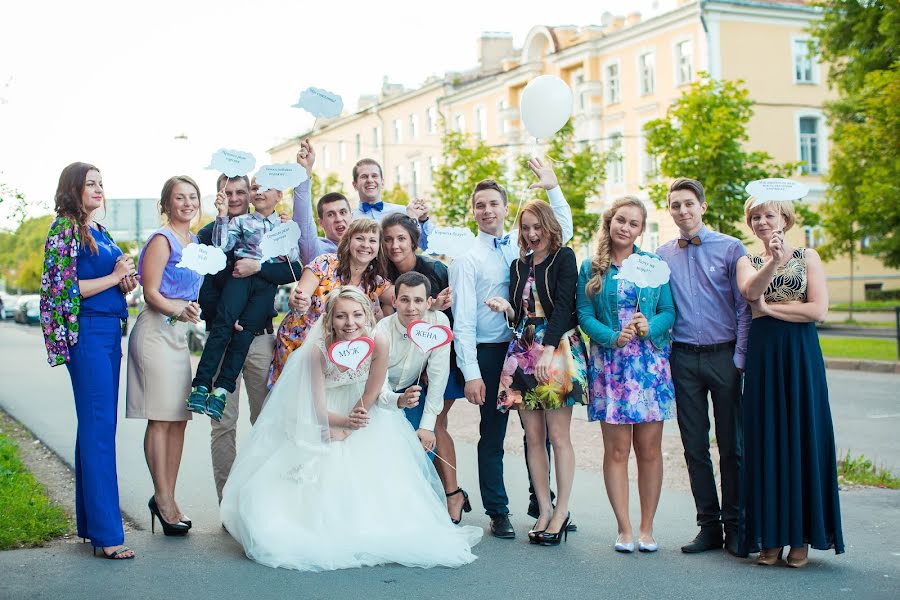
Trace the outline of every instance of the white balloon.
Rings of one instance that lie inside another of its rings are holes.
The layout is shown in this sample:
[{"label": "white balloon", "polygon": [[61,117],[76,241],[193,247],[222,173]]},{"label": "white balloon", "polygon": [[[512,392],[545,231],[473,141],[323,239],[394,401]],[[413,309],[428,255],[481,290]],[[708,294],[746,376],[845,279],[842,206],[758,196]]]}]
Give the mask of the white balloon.
[{"label": "white balloon", "polygon": [[573,103],[573,96],[570,87],[558,77],[551,75],[543,75],[534,79],[527,84],[522,92],[520,103],[521,120],[526,130],[532,135],[539,139],[548,139],[563,127],[571,115]]}]

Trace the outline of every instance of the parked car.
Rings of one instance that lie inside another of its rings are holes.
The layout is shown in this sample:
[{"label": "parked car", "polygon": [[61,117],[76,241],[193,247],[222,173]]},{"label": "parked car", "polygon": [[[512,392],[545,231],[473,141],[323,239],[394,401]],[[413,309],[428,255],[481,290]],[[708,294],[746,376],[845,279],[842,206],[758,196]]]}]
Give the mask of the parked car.
[{"label": "parked car", "polygon": [[204,320],[200,320],[197,324],[190,324],[187,336],[189,351],[196,353],[203,352],[208,335],[206,331]]},{"label": "parked car", "polygon": [[40,300],[39,296],[33,295],[21,296],[16,305],[14,317],[15,322],[23,324],[38,324],[40,321],[40,308],[39,304]]},{"label": "parked car", "polygon": [[16,306],[18,299],[16,296],[5,293],[0,293],[0,320],[10,319],[14,317],[15,306]]}]

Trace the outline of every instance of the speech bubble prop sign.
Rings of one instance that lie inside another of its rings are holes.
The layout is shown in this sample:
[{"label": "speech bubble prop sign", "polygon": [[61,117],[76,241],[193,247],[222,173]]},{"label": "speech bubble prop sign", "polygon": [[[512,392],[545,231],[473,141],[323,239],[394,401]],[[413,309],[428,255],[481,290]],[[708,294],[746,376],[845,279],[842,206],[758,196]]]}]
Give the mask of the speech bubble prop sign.
[{"label": "speech bubble prop sign", "polygon": [[295,221],[288,221],[277,226],[265,234],[260,243],[260,250],[263,260],[267,260],[274,257],[285,256],[290,256],[298,252],[298,246],[301,235],[299,227]]},{"label": "speech bubble prop sign", "polygon": [[341,341],[333,343],[329,348],[327,353],[329,360],[340,368],[355,370],[372,354],[375,345],[374,341],[370,338],[362,336],[348,341]]},{"label": "speech bubble prop sign", "polygon": [[428,252],[434,255],[443,255],[453,258],[460,256],[472,248],[475,238],[474,234],[467,227],[436,227],[428,236]]},{"label": "speech bubble prop sign", "polygon": [[808,186],[800,182],[783,178],[768,178],[750,182],[744,189],[750,195],[754,197],[754,201],[751,208],[773,201],[792,201],[800,199],[806,196],[809,192]]},{"label": "speech bubble prop sign", "polygon": [[226,254],[218,247],[194,243],[191,243],[183,249],[181,260],[175,266],[188,269],[203,275],[218,273],[226,267]]},{"label": "speech bubble prop sign", "polygon": [[621,279],[632,283],[639,288],[656,288],[668,282],[670,277],[670,270],[668,265],[662,260],[656,257],[634,253],[624,260],[618,274],[612,278]]},{"label": "speech bubble prop sign", "polygon": [[428,352],[450,343],[453,339],[452,331],[447,326],[436,324],[430,324],[422,320],[417,320],[408,324],[407,333],[409,340],[420,349],[424,353]]},{"label": "speech bubble prop sign", "polygon": [[282,164],[265,165],[255,174],[255,180],[259,187],[261,192],[266,190],[273,189],[284,191],[294,187],[307,180],[308,177],[305,169],[297,164],[286,163]]},{"label": "speech bubble prop sign", "polygon": [[221,172],[230,178],[246,176],[256,166],[256,161],[253,155],[249,153],[236,150],[222,148],[213,154],[211,158],[210,165],[206,168]]},{"label": "speech bubble prop sign", "polygon": [[333,118],[339,116],[343,109],[343,103],[341,97],[326,90],[314,87],[309,87],[301,93],[299,100],[293,107],[304,109],[315,117]]}]

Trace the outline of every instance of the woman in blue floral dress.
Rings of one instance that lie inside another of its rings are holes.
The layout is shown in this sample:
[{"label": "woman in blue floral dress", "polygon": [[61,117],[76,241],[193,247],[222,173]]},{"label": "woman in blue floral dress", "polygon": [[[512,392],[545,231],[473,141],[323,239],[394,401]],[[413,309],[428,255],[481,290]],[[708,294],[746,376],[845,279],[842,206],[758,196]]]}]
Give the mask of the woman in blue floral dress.
[{"label": "woman in blue floral dress", "polygon": [[639,288],[619,276],[622,263],[634,253],[660,260],[656,256],[639,250],[634,242],[645,230],[647,211],[640,199],[626,197],[616,201],[603,215],[597,251],[592,259],[583,262],[578,279],[577,298],[579,325],[591,339],[588,366],[590,386],[589,420],[601,422],[604,441],[604,477],[609,498],[617,519],[618,535],[614,546],[617,551],[632,552],[635,546],[628,508],[629,501],[628,462],[633,444],[637,458],[641,516],[637,547],[646,553],[656,551],[658,547],[653,535],[653,523],[662,485],[662,463],[661,440],[664,420],[675,418],[675,397],[669,365],[670,333],[676,315],[668,282],[656,287]]},{"label": "woman in blue floral dress", "polygon": [[131,559],[135,554],[125,544],[118,496],[115,443],[119,378],[121,359],[122,323],[128,317],[124,294],[136,288],[133,262],[120,251],[104,227],[93,220],[93,214],[105,201],[101,176],[97,167],[81,162],[68,165],[61,173],[55,199],[57,217],[52,223],[46,240],[41,288],[41,322],[50,366],[66,365],[71,378],[77,419],[75,454],[75,483],[77,535],[87,540],[108,559]]},{"label": "woman in blue floral dress", "polygon": [[[568,505],[574,478],[575,458],[569,432],[573,405],[586,403],[587,384],[585,347],[578,331],[575,309],[575,290],[577,282],[577,263],[573,250],[562,245],[562,230],[549,204],[542,201],[531,201],[523,207],[517,223],[521,256],[510,265],[510,301],[498,297],[487,300],[488,307],[505,314],[516,335],[509,347],[501,373],[498,410],[518,409],[526,436],[527,464],[540,510],[538,521],[529,533],[530,542],[546,546],[558,544],[570,521]],[[557,489],[556,507],[552,504],[549,483],[549,464],[546,442],[548,434],[555,458]]]}]

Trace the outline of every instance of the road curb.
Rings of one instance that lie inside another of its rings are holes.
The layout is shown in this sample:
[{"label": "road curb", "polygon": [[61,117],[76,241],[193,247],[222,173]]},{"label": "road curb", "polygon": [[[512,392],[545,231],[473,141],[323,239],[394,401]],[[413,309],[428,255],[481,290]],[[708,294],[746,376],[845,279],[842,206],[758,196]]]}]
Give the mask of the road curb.
[{"label": "road curb", "polygon": [[841,358],[825,358],[825,364],[827,369],[831,369],[868,372],[883,373],[891,373],[900,374],[900,361],[886,361],[864,360]]}]

